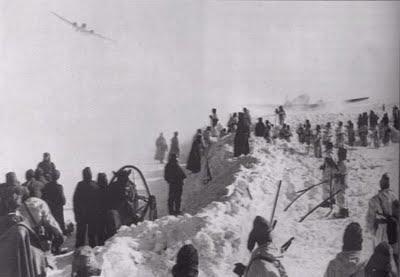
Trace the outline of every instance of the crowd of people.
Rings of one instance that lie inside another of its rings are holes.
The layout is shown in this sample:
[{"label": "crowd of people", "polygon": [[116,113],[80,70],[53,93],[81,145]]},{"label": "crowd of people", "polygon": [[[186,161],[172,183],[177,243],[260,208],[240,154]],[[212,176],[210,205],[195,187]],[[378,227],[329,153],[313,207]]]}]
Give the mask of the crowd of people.
[{"label": "crowd of people", "polygon": [[[46,256],[51,253],[56,255],[65,253],[66,249],[62,248],[65,239],[73,230],[72,225],[65,225],[63,208],[66,202],[63,187],[59,182],[60,172],[52,161],[49,153],[43,153],[43,159],[36,168],[27,170],[25,176],[26,181],[21,184],[14,172],[6,173],[6,183],[0,185],[0,234],[1,252],[5,258],[0,260],[0,276],[11,276],[17,272],[22,276],[46,276]],[[214,107],[209,116],[209,125],[195,133],[186,165],[186,171],[179,165],[180,149],[178,132],[174,132],[169,148],[162,132],[157,139],[155,159],[163,164],[168,151],[168,160],[164,172],[164,179],[169,184],[168,205],[169,215],[182,215],[181,204],[182,191],[187,174],[210,173],[208,162],[210,146],[215,142],[229,135],[233,136],[233,157],[239,157],[250,153],[250,136],[253,131],[255,136],[264,138],[267,143],[274,143],[278,139],[290,142],[292,135],[290,127],[286,122],[286,110],[281,106],[275,110],[278,124],[259,118],[253,129],[250,111],[246,108],[230,116],[225,129],[221,123]],[[322,200],[321,207],[332,208],[336,204],[339,211],[333,215],[338,218],[344,218],[349,216],[345,193],[348,186],[347,179],[348,173],[346,165],[348,148],[353,146],[386,145],[391,141],[396,142],[393,133],[399,130],[399,109],[395,106],[392,112],[392,121],[386,112],[381,118],[374,112],[359,114],[356,131],[351,120],[344,126],[342,121],[338,121],[334,131],[331,122],[313,127],[308,119],[297,127],[298,143],[306,145],[307,153],[313,148],[314,157],[323,159],[322,169]],[[73,206],[76,224],[76,234],[75,247],[78,249],[87,244],[92,247],[104,244],[105,240],[113,235],[121,225],[135,224],[139,221],[138,202],[143,197],[138,194],[135,184],[129,179],[131,171],[125,170],[114,173],[116,180],[109,182],[106,174],[102,172],[98,173],[96,182],[93,178],[90,166],[82,170],[82,180],[77,184],[73,197]],[[367,232],[373,233],[375,250],[368,261],[362,261],[360,254],[363,239],[361,226],[354,222],[347,226],[343,236],[343,250],[328,264],[325,277],[364,276],[370,277],[381,276],[393,276],[398,269],[398,256],[399,202],[396,195],[390,189],[390,178],[385,173],[380,180],[380,190],[369,202],[369,208],[367,214]],[[253,229],[249,235],[248,248],[252,254],[247,266],[241,265],[234,269],[241,276],[251,277],[256,276],[287,276],[284,266],[271,252],[273,224],[258,215],[254,220]],[[199,259],[197,251],[193,245],[185,245],[178,253],[177,262],[171,271],[174,277],[198,276]],[[24,263],[17,262],[21,257],[30,262]],[[337,148],[337,158],[332,154]],[[19,246],[15,250],[16,242]]]}]

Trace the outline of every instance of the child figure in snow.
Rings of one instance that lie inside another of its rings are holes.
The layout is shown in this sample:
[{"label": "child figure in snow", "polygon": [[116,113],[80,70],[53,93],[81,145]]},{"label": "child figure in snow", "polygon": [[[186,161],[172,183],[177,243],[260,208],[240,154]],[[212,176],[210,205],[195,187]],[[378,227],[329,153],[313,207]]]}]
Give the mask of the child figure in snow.
[{"label": "child figure in snow", "polygon": [[163,133],[160,133],[160,134],[156,141],[156,149],[155,160],[159,160],[162,165],[164,163],[165,155],[168,149],[168,146],[166,140],[163,135]]},{"label": "child figure in snow", "polygon": [[369,232],[374,235],[374,246],[377,246],[380,242],[385,241],[389,241],[388,234],[388,224],[387,217],[393,215],[392,209],[393,203],[397,198],[396,194],[390,189],[390,182],[389,178],[387,174],[383,174],[380,181],[380,186],[381,190],[375,196],[370,199],[369,204],[367,216],[367,227]]}]

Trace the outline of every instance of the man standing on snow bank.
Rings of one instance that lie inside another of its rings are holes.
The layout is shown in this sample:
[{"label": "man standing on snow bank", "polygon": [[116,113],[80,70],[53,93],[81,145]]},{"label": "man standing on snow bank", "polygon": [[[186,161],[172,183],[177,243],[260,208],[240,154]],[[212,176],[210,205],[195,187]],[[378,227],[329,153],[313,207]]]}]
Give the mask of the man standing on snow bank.
[{"label": "man standing on snow bank", "polygon": [[169,185],[168,209],[170,215],[179,215],[181,212],[180,207],[181,209],[181,201],[182,191],[184,183],[184,180],[186,177],[185,173],[179,165],[175,154],[171,154],[168,162],[165,167],[164,174],[164,178]]},{"label": "man standing on snow bank", "polygon": [[199,272],[198,273],[198,268],[199,260],[198,253],[196,249],[193,245],[189,244],[182,246],[177,255],[177,259],[176,263],[172,269],[172,273],[173,277],[197,277]]},{"label": "man standing on snow bank", "polygon": [[169,155],[170,157],[173,154],[175,154],[176,157],[179,157],[180,153],[180,150],[178,136],[178,132],[174,132],[174,135],[172,139],[171,140],[170,150]]},{"label": "man standing on snow bank", "polygon": [[343,243],[342,250],[334,259],[330,261],[326,270],[324,277],[365,277],[364,270],[366,262],[362,258],[361,252],[363,239],[361,226],[355,222],[351,222],[346,228],[344,232],[343,239]]},{"label": "man standing on snow bank", "polygon": [[393,215],[392,209],[393,203],[397,198],[395,194],[390,188],[390,182],[389,178],[387,174],[383,174],[379,184],[381,189],[378,194],[371,198],[369,202],[369,206],[367,216],[367,225],[368,231],[374,235],[374,246],[377,246],[380,242],[385,241],[389,241],[388,234],[390,237],[390,227],[388,233],[388,223],[387,218]]},{"label": "man standing on snow bank", "polygon": [[256,242],[258,247],[253,251],[248,265],[245,272],[245,277],[287,277],[285,269],[278,259],[269,253],[271,242],[272,244],[272,238],[271,234],[272,230],[271,224],[264,218],[260,216],[257,216],[254,221],[253,228],[249,236],[248,247],[249,250],[253,248]]},{"label": "man standing on snow bank", "polygon": [[51,161],[51,157],[49,153],[47,153],[47,152],[43,154],[43,158],[42,162],[39,163],[37,167],[38,169],[40,168],[43,172],[43,176],[46,178],[47,182],[50,182],[56,168],[55,164]]},{"label": "man standing on snow bank", "polygon": [[249,154],[250,150],[249,143],[250,129],[250,125],[247,124],[243,113],[239,113],[239,120],[237,126],[237,128],[234,140],[234,157],[238,157],[243,154],[245,155]]}]

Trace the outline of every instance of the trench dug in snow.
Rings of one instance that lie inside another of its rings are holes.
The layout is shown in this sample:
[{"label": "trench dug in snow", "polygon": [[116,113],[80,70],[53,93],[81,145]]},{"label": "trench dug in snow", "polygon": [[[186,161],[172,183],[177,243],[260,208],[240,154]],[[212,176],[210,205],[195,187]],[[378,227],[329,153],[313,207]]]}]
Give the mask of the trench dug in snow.
[{"label": "trench dug in snow", "polygon": [[[235,262],[247,263],[249,256],[247,248],[247,238],[255,215],[261,215],[269,219],[278,182],[282,179],[282,188],[275,215],[278,223],[273,233],[274,243],[277,248],[293,236],[295,240],[282,260],[290,276],[322,276],[328,262],[341,248],[342,235],[345,227],[350,221],[358,221],[364,227],[368,200],[378,189],[378,182],[382,173],[388,172],[393,184],[398,184],[398,165],[397,154],[399,149],[397,144],[378,149],[362,148],[353,148],[348,152],[349,188],[346,193],[351,218],[335,220],[325,218],[326,209],[319,209],[302,223],[297,222],[309,210],[321,201],[321,188],[316,188],[298,200],[287,212],[282,211],[298,190],[320,181],[321,175],[319,167],[323,161],[306,154],[304,147],[296,142],[289,143],[278,142],[274,145],[268,144],[262,139],[252,138],[252,154],[247,157],[232,159],[232,138],[228,137],[213,145],[208,155],[213,181],[204,186],[202,173],[190,175],[184,188],[183,207],[186,215],[177,217],[167,216],[153,222],[147,221],[131,227],[124,227],[102,247],[96,249],[98,257],[102,265],[102,276],[110,277],[139,276],[169,276],[178,251],[183,244],[192,243],[199,250],[200,260],[200,276],[235,276],[232,270]],[[369,236],[365,234],[364,243],[365,254],[370,254],[371,248]]]}]

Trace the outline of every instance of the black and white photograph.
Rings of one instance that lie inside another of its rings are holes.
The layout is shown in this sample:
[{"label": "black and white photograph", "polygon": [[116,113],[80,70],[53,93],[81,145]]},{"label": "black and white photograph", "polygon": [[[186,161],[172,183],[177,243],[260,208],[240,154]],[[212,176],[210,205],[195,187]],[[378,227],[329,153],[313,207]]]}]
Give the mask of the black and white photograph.
[{"label": "black and white photograph", "polygon": [[400,277],[399,143],[400,138],[400,1],[279,1],[257,0],[0,0],[0,212],[0,277]]}]

